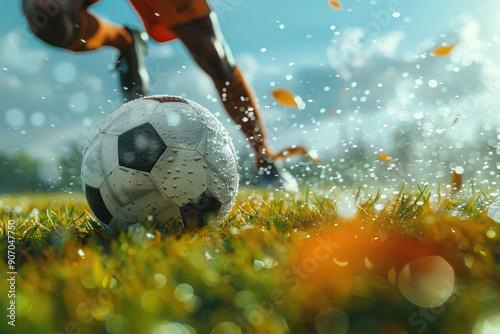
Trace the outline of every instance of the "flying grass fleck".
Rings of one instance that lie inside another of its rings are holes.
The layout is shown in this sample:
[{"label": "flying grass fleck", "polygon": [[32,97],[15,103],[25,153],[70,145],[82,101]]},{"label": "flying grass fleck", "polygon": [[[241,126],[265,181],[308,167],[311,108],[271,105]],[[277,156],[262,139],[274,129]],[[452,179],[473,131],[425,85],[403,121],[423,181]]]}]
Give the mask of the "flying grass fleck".
[{"label": "flying grass fleck", "polygon": [[275,89],[271,91],[271,93],[275,100],[281,104],[290,107],[294,107],[300,110],[304,109],[305,107],[305,103],[300,96],[291,91],[291,90],[283,88],[278,88],[280,89]]},{"label": "flying grass fleck", "polygon": [[387,154],[385,154],[381,153],[380,155],[379,153],[379,157],[381,160],[388,161],[393,161],[393,157]]},{"label": "flying grass fleck", "polygon": [[439,46],[433,49],[431,53],[432,56],[437,57],[444,57],[449,55],[457,44],[458,43],[456,43],[445,46]]},{"label": "flying grass fleck", "polygon": [[338,10],[342,9],[342,4],[338,1],[329,1],[329,3],[333,8]]}]

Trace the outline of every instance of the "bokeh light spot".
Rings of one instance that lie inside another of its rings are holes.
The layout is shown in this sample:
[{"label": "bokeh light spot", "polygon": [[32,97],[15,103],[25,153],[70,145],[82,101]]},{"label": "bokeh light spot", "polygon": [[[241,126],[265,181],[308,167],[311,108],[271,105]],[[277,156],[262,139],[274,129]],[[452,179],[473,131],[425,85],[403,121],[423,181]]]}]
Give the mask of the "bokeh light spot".
[{"label": "bokeh light spot", "polygon": [[188,284],[184,283],[180,283],[176,288],[174,292],[174,295],[177,300],[182,301],[186,301],[190,299],[193,295],[194,290],[192,286]]},{"label": "bokeh light spot", "polygon": [[172,323],[164,322],[160,324],[156,326],[155,326],[151,333],[154,334],[195,334],[196,332],[193,328],[187,325],[182,324],[178,323]]},{"label": "bokeh light spot", "polygon": [[399,288],[401,292],[409,301],[418,306],[430,308],[439,306],[446,302],[453,292],[454,288],[454,271],[452,266],[445,260],[441,257],[437,256],[427,256],[415,260],[406,265],[401,271],[398,278]]},{"label": "bokeh light spot", "polygon": [[67,84],[72,82],[76,79],[77,75],[77,71],[76,67],[73,63],[67,62],[61,62],[56,65],[53,71],[53,74],[56,81],[63,84]]},{"label": "bokeh light spot", "polygon": [[165,275],[161,274],[155,274],[154,279],[155,283],[155,287],[158,289],[164,288],[167,282],[167,278]]},{"label": "bokeh light spot", "polygon": [[8,126],[14,128],[18,128],[24,125],[26,118],[22,110],[15,108],[14,108],[7,110],[5,113],[5,120]]},{"label": "bokeh light spot", "polygon": [[491,316],[484,320],[480,325],[480,331],[478,331],[478,333],[485,334],[496,334],[500,333],[500,315],[494,315],[496,316]]},{"label": "bokeh light spot", "polygon": [[45,115],[43,112],[37,111],[39,112],[34,112],[30,117],[30,121],[31,125],[35,127],[39,127],[43,125],[45,123],[45,119],[46,119]]},{"label": "bokeh light spot", "polygon": [[211,334],[242,334],[241,330],[238,326],[231,322],[222,322],[218,324],[212,329]]}]

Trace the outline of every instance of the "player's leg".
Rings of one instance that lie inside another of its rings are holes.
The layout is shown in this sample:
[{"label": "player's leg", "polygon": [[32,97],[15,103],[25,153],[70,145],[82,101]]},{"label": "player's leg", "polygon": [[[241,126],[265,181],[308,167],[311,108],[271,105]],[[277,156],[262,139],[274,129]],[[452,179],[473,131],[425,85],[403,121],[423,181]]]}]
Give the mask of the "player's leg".
[{"label": "player's leg", "polygon": [[201,68],[211,76],[215,84],[225,108],[230,116],[241,129],[251,145],[256,155],[256,165],[259,167],[272,159],[272,154],[266,144],[265,130],[251,89],[244,79],[240,71],[236,65],[229,49],[218,27],[215,13],[211,13],[209,16],[184,24],[172,27],[171,29],[185,45]]},{"label": "player's leg", "polygon": [[213,79],[222,101],[229,115],[241,129],[251,145],[256,155],[256,165],[259,172],[259,185],[273,189],[298,190],[297,182],[291,174],[276,166],[273,160],[273,155],[266,143],[265,131],[259,111],[250,86],[246,82],[241,74],[219,29],[215,13],[211,13],[209,16],[184,24],[172,27],[171,30],[181,39],[197,62]]},{"label": "player's leg", "polygon": [[117,26],[104,22],[90,13],[87,8],[92,2],[89,0],[74,0],[68,1],[46,0],[22,0],[23,11],[34,34],[48,44],[58,47],[75,51],[84,51],[93,50],[105,46],[110,46],[122,51],[131,46],[134,39],[125,28]]},{"label": "player's leg", "polygon": [[128,100],[145,94],[149,81],[142,59],[145,52],[145,42],[141,37],[140,33],[133,29],[117,26],[106,22],[93,15],[86,8],[97,0],[71,0],[67,1],[47,0],[22,0],[23,11],[34,34],[49,45],[77,52],[94,50],[106,46],[116,48],[120,53],[120,57],[117,63],[125,98]]},{"label": "player's leg", "polygon": [[67,49],[74,41],[78,33],[78,28],[80,20],[79,13],[84,7],[84,0],[67,1],[61,4],[57,1],[31,0],[22,0],[22,8],[30,28],[37,37],[48,44],[54,46]]}]

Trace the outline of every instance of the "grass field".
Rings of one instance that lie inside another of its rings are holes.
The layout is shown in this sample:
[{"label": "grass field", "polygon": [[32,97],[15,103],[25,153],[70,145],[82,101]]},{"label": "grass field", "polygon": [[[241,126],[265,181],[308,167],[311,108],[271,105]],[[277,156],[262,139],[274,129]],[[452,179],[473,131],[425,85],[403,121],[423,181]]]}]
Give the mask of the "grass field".
[{"label": "grass field", "polygon": [[[235,208],[227,220],[216,227],[207,227],[188,234],[164,235],[153,229],[110,235],[102,231],[93,219],[81,194],[52,193],[48,194],[0,195],[2,234],[0,270],[6,274],[15,270],[15,285],[5,279],[0,282],[2,310],[0,333],[343,333],[500,333],[500,225],[488,217],[487,210],[496,199],[492,191],[467,189],[452,196],[442,189],[420,189],[416,191],[386,190],[369,194],[362,191],[305,189],[297,196],[248,188],[240,191]],[[8,310],[11,300],[16,300],[15,328],[9,325]],[[15,249],[15,262],[7,262],[9,247]],[[8,238],[9,222],[15,232],[13,240]],[[8,296],[14,287],[15,299]]]}]

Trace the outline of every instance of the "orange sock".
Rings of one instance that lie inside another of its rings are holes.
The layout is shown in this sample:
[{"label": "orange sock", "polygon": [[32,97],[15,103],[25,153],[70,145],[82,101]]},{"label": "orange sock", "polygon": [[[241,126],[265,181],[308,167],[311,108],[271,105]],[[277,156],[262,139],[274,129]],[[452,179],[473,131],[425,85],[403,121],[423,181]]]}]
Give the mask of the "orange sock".
[{"label": "orange sock", "polygon": [[90,14],[87,10],[82,10],[80,13],[80,27],[78,35],[74,42],[68,49],[74,51],[88,51],[97,49],[103,46],[109,46],[114,47],[120,51],[124,50],[128,47],[132,45],[133,39],[132,37],[126,28],[113,25],[103,21]]},{"label": "orange sock", "polygon": [[240,126],[242,131],[256,153],[256,164],[258,169],[262,163],[273,156],[266,143],[266,138],[264,126],[250,87],[246,83],[238,67],[235,67],[235,70],[229,79],[225,81],[215,81],[215,84],[226,110],[235,123]]}]

